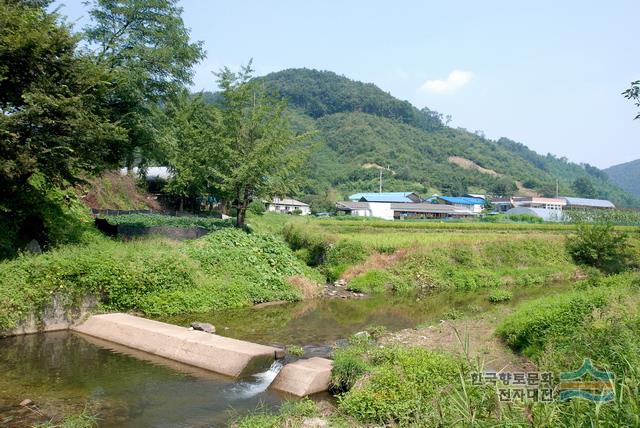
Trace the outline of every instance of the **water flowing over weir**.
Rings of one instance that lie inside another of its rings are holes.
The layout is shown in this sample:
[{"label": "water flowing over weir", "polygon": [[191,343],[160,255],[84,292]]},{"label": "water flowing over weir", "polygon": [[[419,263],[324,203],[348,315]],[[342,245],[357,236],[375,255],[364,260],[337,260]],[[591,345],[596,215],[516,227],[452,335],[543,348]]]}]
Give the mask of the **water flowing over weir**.
[{"label": "water flowing over weir", "polygon": [[228,388],[229,399],[231,400],[248,399],[266,391],[283,367],[285,365],[279,360],[275,360],[268,370],[253,375],[248,379],[238,381]]}]

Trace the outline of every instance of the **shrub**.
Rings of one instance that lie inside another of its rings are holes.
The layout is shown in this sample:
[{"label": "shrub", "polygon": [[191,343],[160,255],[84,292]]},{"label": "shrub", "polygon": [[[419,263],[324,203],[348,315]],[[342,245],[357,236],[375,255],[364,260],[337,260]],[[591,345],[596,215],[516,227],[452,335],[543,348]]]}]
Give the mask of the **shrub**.
[{"label": "shrub", "polygon": [[358,241],[342,240],[327,248],[325,262],[326,264],[335,266],[342,265],[351,265],[362,261],[366,258],[368,254],[362,243]]},{"label": "shrub", "polygon": [[494,289],[496,290],[491,291],[488,297],[488,300],[493,303],[497,303],[509,301],[513,297],[513,293],[509,290],[503,289]]},{"label": "shrub", "polygon": [[[368,373],[359,379],[350,390],[337,397],[340,410],[362,422],[385,425],[409,425],[418,422],[425,426],[439,426],[444,419],[449,419],[453,409],[452,402],[459,387],[456,385],[465,371],[464,365],[456,358],[418,348],[385,347],[372,349],[366,357],[370,362]],[[467,391],[470,402],[478,402],[480,397],[472,386]]]},{"label": "shrub", "polygon": [[301,346],[295,345],[291,345],[287,347],[287,352],[291,355],[299,357],[303,356],[305,352],[303,348]]},{"label": "shrub", "polygon": [[627,247],[627,242],[628,236],[624,233],[615,232],[611,224],[604,223],[588,224],[584,223],[577,225],[576,235],[567,239],[566,246],[568,252],[576,263],[595,267],[606,273],[615,273],[620,272],[628,267],[631,261],[631,255]]},{"label": "shrub", "polygon": [[158,214],[123,214],[125,215],[107,216],[106,218],[109,223],[113,225],[129,225],[143,227],[165,226],[174,227],[202,227],[210,231],[214,231],[233,226],[233,219],[221,219],[213,217],[181,216],[173,216]]},{"label": "shrub", "polygon": [[350,338],[348,345],[337,349],[333,355],[333,364],[330,388],[332,392],[337,393],[348,391],[362,375],[368,372],[371,367],[365,359],[367,353],[370,352],[372,345],[369,334],[354,336]]},{"label": "shrub", "polygon": [[390,274],[384,270],[376,269],[372,269],[352,279],[347,285],[347,289],[351,291],[363,293],[379,293],[387,291],[390,280]]},{"label": "shrub", "polygon": [[537,356],[542,350],[546,342],[553,336],[561,336],[573,332],[594,309],[604,307],[613,297],[612,290],[599,288],[585,290],[574,290],[559,295],[547,297],[523,304],[513,313],[504,319],[497,329],[497,333],[509,346],[530,356]]},{"label": "shrub", "polygon": [[371,326],[367,328],[367,332],[373,339],[377,339],[381,337],[387,333],[387,329],[385,326],[381,325],[374,325],[376,326]]},{"label": "shrub", "polygon": [[284,237],[289,246],[294,250],[306,249],[308,253],[309,266],[316,266],[323,263],[328,249],[338,238],[333,235],[325,233],[318,226],[295,222],[286,224],[282,231]]},{"label": "shrub", "polygon": [[11,328],[32,313],[39,314],[55,295],[63,297],[65,305],[72,306],[82,295],[93,294],[101,296],[105,307],[111,310],[134,310],[153,315],[165,315],[190,312],[201,312],[218,308],[237,307],[275,300],[300,300],[302,293],[286,279],[293,276],[307,275],[313,278],[321,279],[296,258],[284,242],[270,235],[252,234],[233,228],[226,228],[195,241],[179,243],[158,239],[136,240],[124,243],[100,237],[92,244],[81,246],[65,246],[40,255],[23,255],[13,260],[0,263],[0,329]]},{"label": "shrub", "polygon": [[248,212],[255,215],[261,216],[265,213],[265,209],[264,204],[258,201],[253,201],[255,202],[250,203],[248,207]]}]

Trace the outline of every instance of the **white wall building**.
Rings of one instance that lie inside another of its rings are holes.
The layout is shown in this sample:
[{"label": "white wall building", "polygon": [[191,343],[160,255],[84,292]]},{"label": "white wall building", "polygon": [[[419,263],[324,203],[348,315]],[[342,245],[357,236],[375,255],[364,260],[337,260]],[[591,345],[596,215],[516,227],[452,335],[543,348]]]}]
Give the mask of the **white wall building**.
[{"label": "white wall building", "polygon": [[309,205],[300,201],[294,199],[288,198],[281,198],[275,197],[270,201],[265,202],[265,209],[270,212],[276,212],[280,213],[293,214],[297,210],[299,210],[301,215],[308,215],[311,213]]}]

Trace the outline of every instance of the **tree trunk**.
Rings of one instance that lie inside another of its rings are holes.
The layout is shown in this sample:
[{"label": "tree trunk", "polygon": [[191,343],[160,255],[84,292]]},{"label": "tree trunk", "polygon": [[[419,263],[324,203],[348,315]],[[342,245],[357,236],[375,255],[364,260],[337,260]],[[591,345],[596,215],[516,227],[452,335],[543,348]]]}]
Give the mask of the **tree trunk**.
[{"label": "tree trunk", "polygon": [[247,208],[245,204],[241,204],[236,207],[237,211],[236,220],[236,227],[244,229],[245,228],[245,224],[246,210]]},{"label": "tree trunk", "polygon": [[182,197],[180,197],[180,201],[179,210],[181,212],[183,212],[184,204],[184,198]]}]

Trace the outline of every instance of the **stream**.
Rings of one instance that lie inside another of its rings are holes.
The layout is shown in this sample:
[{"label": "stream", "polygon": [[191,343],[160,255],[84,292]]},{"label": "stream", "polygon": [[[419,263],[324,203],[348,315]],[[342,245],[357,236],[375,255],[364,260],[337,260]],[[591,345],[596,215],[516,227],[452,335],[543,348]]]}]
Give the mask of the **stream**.
[{"label": "stream", "polygon": [[[75,333],[64,331],[0,339],[0,426],[15,427],[30,426],[43,420],[41,413],[49,416],[81,412],[86,407],[100,415],[100,427],[189,427],[222,426],[231,420],[259,408],[277,408],[286,396],[267,388],[281,367],[278,361],[267,371],[242,379],[236,380]],[[188,326],[192,321],[209,322],[216,326],[218,334],[269,345],[289,346],[296,345],[303,347],[306,356],[330,356],[332,348],[351,335],[373,325],[381,325],[392,331],[438,321],[454,311],[459,314],[484,312],[492,306],[486,299],[489,290],[472,292],[441,292],[421,299],[384,295],[349,300],[341,299],[308,301],[255,308],[249,308],[158,318],[162,321]],[[510,305],[541,296],[557,288],[567,288],[566,284],[516,288]],[[24,399],[32,399],[35,405],[28,408],[17,405]]]}]

